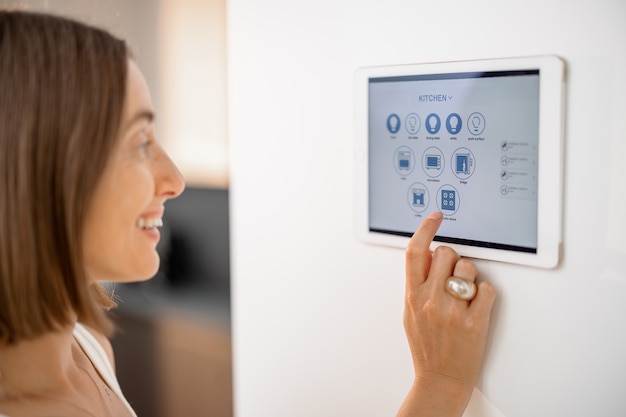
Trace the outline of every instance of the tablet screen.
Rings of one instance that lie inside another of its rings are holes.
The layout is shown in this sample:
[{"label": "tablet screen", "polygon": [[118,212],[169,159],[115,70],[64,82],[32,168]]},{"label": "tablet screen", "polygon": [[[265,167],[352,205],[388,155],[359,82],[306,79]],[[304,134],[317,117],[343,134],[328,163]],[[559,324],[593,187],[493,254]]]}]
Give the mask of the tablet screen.
[{"label": "tablet screen", "polygon": [[371,77],[368,81],[368,177],[369,231],[377,233],[410,237],[423,218],[437,209],[445,215],[435,241],[536,254],[538,241],[538,179],[540,92],[540,70],[524,70],[471,72]]}]

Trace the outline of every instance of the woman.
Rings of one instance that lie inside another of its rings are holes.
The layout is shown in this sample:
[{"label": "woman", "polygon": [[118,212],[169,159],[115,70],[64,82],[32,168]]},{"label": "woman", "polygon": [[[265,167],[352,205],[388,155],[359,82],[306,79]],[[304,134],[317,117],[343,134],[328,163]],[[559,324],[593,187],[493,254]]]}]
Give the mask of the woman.
[{"label": "woman", "polygon": [[[156,250],[165,200],[178,196],[185,187],[181,176],[154,138],[152,105],[146,83],[123,43],[103,31],[55,16],[0,11],[0,248],[0,416],[135,416],[115,378],[111,346],[107,338],[113,328],[104,312],[115,305],[99,286],[102,281],[125,282],[144,280],[156,274],[159,261]],[[446,247],[431,253],[428,248],[443,217],[436,212],[424,220],[407,249],[407,291],[404,322],[415,365],[416,380],[398,416],[460,416],[469,399],[480,369],[494,293],[490,284],[480,282],[475,299],[455,299],[444,290],[451,275],[473,284],[478,274],[474,265]]]},{"label": "woman", "polygon": [[0,185],[0,413],[12,416],[135,416],[121,392],[113,371],[111,346],[106,338],[112,327],[102,311],[114,305],[98,284],[103,281],[123,282],[145,280],[157,272],[159,261],[156,249],[164,202],[179,195],[184,187],[181,176],[154,138],[152,105],[146,84],[136,65],[129,58],[125,44],[106,33],[68,20],[44,15],[0,12]]}]

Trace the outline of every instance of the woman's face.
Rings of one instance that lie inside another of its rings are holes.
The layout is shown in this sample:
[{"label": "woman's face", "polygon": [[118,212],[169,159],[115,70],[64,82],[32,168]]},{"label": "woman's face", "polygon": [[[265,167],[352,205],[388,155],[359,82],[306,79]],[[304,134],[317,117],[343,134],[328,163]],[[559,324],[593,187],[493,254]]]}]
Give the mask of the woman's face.
[{"label": "woman's face", "polygon": [[185,187],[180,173],[156,140],[153,127],[153,110],[150,95],[144,78],[134,62],[129,61],[128,80],[120,131],[114,150],[97,187],[87,215],[83,238],[86,271],[91,281],[131,282],[148,279],[158,271],[159,259],[156,247],[160,237],[159,230],[166,200],[178,196]]}]

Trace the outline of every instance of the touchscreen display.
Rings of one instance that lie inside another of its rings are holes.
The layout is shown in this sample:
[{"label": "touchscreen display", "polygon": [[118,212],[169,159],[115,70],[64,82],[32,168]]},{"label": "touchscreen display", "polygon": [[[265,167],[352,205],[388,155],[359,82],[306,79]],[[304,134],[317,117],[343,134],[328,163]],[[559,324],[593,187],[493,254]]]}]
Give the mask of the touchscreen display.
[{"label": "touchscreen display", "polygon": [[435,241],[532,253],[537,252],[539,103],[540,99],[539,70],[472,72],[370,78],[368,87],[369,205],[369,229],[373,232],[406,236],[411,236],[423,218],[432,211],[440,210],[445,216]]}]

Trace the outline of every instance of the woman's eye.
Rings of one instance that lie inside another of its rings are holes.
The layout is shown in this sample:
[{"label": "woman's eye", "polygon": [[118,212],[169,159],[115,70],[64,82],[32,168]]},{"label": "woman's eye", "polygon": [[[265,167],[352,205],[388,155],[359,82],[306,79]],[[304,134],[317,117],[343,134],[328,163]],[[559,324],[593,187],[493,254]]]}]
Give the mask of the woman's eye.
[{"label": "woman's eye", "polygon": [[139,141],[140,139],[139,145],[139,149],[142,151],[146,151],[149,149],[153,142],[153,138],[148,134],[146,132],[142,132],[139,136]]}]

